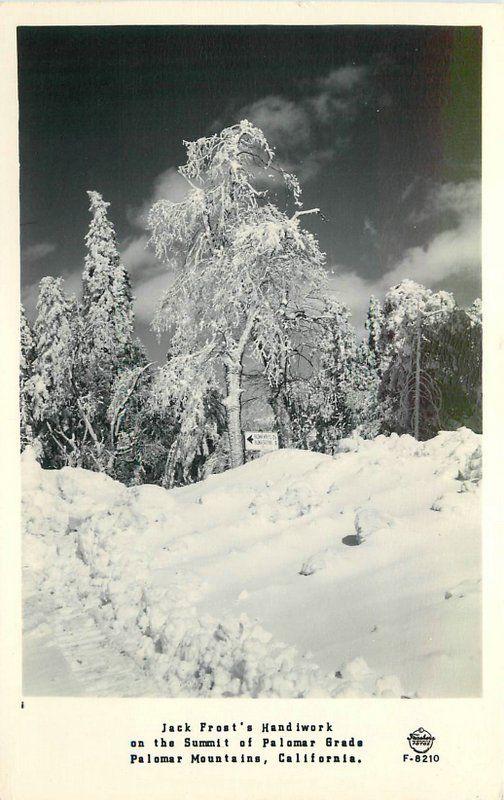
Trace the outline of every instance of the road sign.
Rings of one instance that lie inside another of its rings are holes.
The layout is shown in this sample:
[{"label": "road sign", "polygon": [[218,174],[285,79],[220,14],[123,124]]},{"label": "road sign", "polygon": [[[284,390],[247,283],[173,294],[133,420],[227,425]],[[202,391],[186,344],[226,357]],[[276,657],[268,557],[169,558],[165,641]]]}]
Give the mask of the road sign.
[{"label": "road sign", "polygon": [[277,450],[279,447],[278,440],[278,436],[276,432],[268,432],[246,431],[244,432],[245,444],[245,449],[248,451],[262,451],[264,452]]}]

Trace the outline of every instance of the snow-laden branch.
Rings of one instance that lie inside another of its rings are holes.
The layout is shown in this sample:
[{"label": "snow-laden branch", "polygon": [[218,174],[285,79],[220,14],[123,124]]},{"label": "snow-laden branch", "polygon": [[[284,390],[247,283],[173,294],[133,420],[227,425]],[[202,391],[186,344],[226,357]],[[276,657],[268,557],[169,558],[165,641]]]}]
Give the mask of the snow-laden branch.
[{"label": "snow-laden branch", "polygon": [[[142,367],[137,368],[130,373],[126,375],[126,380],[130,379],[130,383],[123,397],[120,397],[120,387],[115,391],[109,408],[110,412],[110,435],[112,447],[115,447],[115,442],[119,434],[121,424],[127,405],[134,393],[140,378],[155,362],[151,362]],[[122,384],[123,376],[119,376]]]},{"label": "snow-laden branch", "polygon": [[292,219],[296,219],[301,216],[305,215],[314,214],[320,214],[321,212],[320,208],[313,208],[311,209],[303,210],[299,210],[295,212],[291,218]]}]

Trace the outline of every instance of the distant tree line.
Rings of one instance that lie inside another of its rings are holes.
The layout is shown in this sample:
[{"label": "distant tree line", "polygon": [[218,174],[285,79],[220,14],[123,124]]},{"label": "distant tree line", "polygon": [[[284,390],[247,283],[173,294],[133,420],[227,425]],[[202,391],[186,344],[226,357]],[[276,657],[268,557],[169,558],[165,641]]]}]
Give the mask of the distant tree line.
[{"label": "distant tree line", "polygon": [[[179,169],[189,188],[182,202],[159,201],[150,212],[151,243],[158,257],[176,272],[176,279],[163,298],[153,323],[155,330],[168,333],[169,349],[164,364],[152,364],[134,333],[133,299],[128,272],[120,260],[114,228],[108,217],[108,205],[96,191],[88,192],[91,212],[80,302],[64,293],[62,278],[42,278],[33,328],[21,310],[20,416],[22,448],[33,445],[44,467],[74,466],[104,472],[128,484],[151,482],[170,487],[196,481],[213,472],[240,465],[244,459],[242,428],[243,395],[252,379],[261,381],[263,406],[267,405],[282,446],[334,453],[340,439],[354,433],[371,439],[380,433],[409,433],[423,439],[463,424],[481,431],[481,303],[477,300],[470,309],[458,309],[450,293],[432,291],[407,279],[387,293],[383,306],[373,296],[370,301],[364,342],[357,336],[345,307],[328,295],[324,257],[314,236],[301,225],[307,215],[320,213],[319,209],[303,210],[298,180],[274,164],[274,154],[261,131],[245,120],[215,135],[187,143],[187,163]],[[291,197],[291,212],[283,212],[270,201],[267,187],[272,179]]]}]

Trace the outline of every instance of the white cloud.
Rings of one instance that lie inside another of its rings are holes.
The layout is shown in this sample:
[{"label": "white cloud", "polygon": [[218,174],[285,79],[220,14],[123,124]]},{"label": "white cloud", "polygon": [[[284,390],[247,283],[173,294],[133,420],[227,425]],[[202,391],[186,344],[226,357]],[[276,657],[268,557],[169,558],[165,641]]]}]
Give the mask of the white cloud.
[{"label": "white cloud", "polygon": [[460,271],[475,271],[480,269],[481,249],[481,232],[479,220],[471,218],[466,218],[455,227],[436,235],[423,247],[416,247],[408,249],[398,263],[382,279],[383,284],[386,280],[387,287],[394,285],[405,278],[410,278],[425,285],[432,286]]},{"label": "white cloud", "polygon": [[[349,65],[334,70],[314,81],[304,81],[300,88],[301,93],[295,101],[282,95],[268,95],[240,109],[234,120],[246,118],[263,130],[268,142],[278,150],[278,162],[285,170],[294,172],[303,184],[318,175],[325,166],[346,143],[343,127],[350,120],[354,119],[359,109],[362,97],[358,90],[365,86],[369,70],[365,66]],[[320,127],[331,134],[331,147],[320,148]],[[215,121],[215,128],[222,127],[222,121]],[[271,181],[276,183],[274,174]]]},{"label": "white cloud", "polygon": [[359,84],[361,84],[367,75],[368,70],[367,66],[347,65],[333,70],[326,76],[319,79],[318,83],[323,87],[328,88],[340,92],[346,92],[352,90]]},{"label": "white cloud", "polygon": [[288,158],[276,158],[272,169],[267,173],[261,168],[253,169],[258,188],[267,188],[278,187],[284,185],[284,179],[278,168],[280,167],[287,173],[294,173],[302,186],[307,182],[318,175],[322,168],[332,160],[335,150],[331,148],[314,150],[302,155],[299,159],[295,161]]},{"label": "white cloud", "polygon": [[181,202],[187,195],[190,187],[187,182],[178,171],[176,167],[169,167],[155,178],[153,182],[153,187],[149,198],[138,208],[129,209],[128,216],[132,224],[145,230],[146,228],[147,216],[153,204],[162,199],[170,200],[172,202]]},{"label": "white cloud", "polygon": [[29,319],[33,318],[35,312],[38,295],[39,284],[36,282],[23,287],[21,291],[21,301],[24,308]]},{"label": "white cloud", "polygon": [[361,99],[359,92],[365,85],[368,75],[368,68],[364,66],[349,65],[332,71],[327,75],[318,79],[317,84],[321,91],[309,98],[309,102],[320,122],[328,124],[336,120],[346,120],[354,118],[358,110]]},{"label": "white cloud", "polygon": [[[149,235],[143,232],[139,234],[128,237],[119,244],[121,258],[133,279],[136,298],[136,313],[140,319],[150,321],[152,317],[153,302],[151,296],[157,285],[157,281],[162,285],[161,274],[166,282],[166,268],[156,257],[154,253],[148,246]],[[166,199],[175,202],[180,202],[186,197],[189,187],[186,181],[174,167],[170,167],[155,178],[150,196],[140,207],[129,211],[129,216],[131,223],[145,231],[147,226],[147,215],[153,204],[162,199]]]},{"label": "white cloud", "polygon": [[166,289],[170,286],[174,279],[174,273],[168,270],[166,266],[159,261],[151,250],[147,249],[148,236],[144,234],[138,237],[131,238],[122,251],[121,258],[132,278],[133,290],[135,300],[134,305],[135,316],[139,321],[150,324],[160,299]]},{"label": "white cloud", "polygon": [[131,276],[133,276],[141,272],[150,271],[160,267],[159,262],[152,250],[148,248],[148,243],[149,237],[145,233],[138,236],[129,237],[121,243],[120,248],[122,261],[127,268]]},{"label": "white cloud", "polygon": [[39,243],[27,246],[22,249],[21,254],[22,261],[27,264],[35,262],[45,257],[56,250],[56,244],[48,242]]},{"label": "white cloud", "polygon": [[240,117],[248,119],[261,129],[265,134],[268,141],[274,147],[280,146],[288,151],[301,145],[305,146],[309,141],[311,131],[310,120],[306,110],[303,106],[280,96],[267,96],[240,110]]},{"label": "white cloud", "polygon": [[460,183],[446,183],[437,188],[432,194],[429,202],[429,206],[433,215],[440,212],[448,211],[456,213],[461,217],[479,215],[481,206],[481,181],[473,180]]},{"label": "white cloud", "polygon": [[189,187],[187,182],[175,167],[170,167],[155,178],[154,185],[154,190],[152,196],[152,201],[155,202],[161,199],[171,200],[173,202],[181,202],[187,195]]},{"label": "white cloud", "polygon": [[325,123],[329,123],[337,116],[344,119],[354,114],[354,105],[350,99],[334,96],[330,91],[324,91],[310,98],[310,103],[320,121]]},{"label": "white cloud", "polygon": [[456,184],[452,183],[443,184],[432,192],[420,216],[425,220],[438,219],[441,214],[449,214],[452,221],[450,227],[436,234],[421,247],[409,248],[382,280],[393,286],[404,278],[410,278],[425,285],[432,286],[460,271],[475,272],[480,270],[481,260],[481,186],[478,181],[467,181]]},{"label": "white cloud", "polygon": [[[452,214],[458,220],[466,218],[479,216],[481,212],[481,182],[477,180],[469,180],[464,182],[456,183],[451,182],[439,185],[431,191],[423,207],[412,212],[409,218],[411,222],[416,224],[437,219],[440,215]],[[416,181],[412,181],[403,194],[403,198],[412,191]]]},{"label": "white cloud", "polygon": [[422,246],[408,248],[391,268],[384,274],[373,279],[362,278],[357,272],[340,267],[334,267],[329,274],[330,294],[346,304],[353,314],[356,326],[362,330],[370,294],[382,297],[392,287],[407,277],[430,288],[451,277],[462,274],[478,277],[481,265],[480,183],[476,181],[469,181],[457,184],[443,184],[432,193],[422,214],[424,220],[448,211],[453,217],[453,225],[434,235]]},{"label": "white cloud", "polygon": [[140,321],[150,324],[161,299],[164,293],[174,281],[176,277],[174,273],[164,268],[164,270],[142,282],[137,285],[134,292],[135,298],[135,303],[134,307],[136,318]]},{"label": "white cloud", "polygon": [[73,294],[80,298],[82,290],[82,271],[80,267],[74,271],[65,273],[64,272],[62,276],[64,280],[64,289],[67,294]]},{"label": "white cloud", "polygon": [[370,294],[380,294],[375,284],[358,275],[355,271],[344,271],[345,268],[335,266],[329,276],[329,294],[345,305],[351,311],[353,324],[361,334],[364,329],[364,325],[369,301]]},{"label": "white cloud", "polygon": [[287,165],[283,165],[287,172],[294,172],[302,184],[317,176],[327,164],[331,162],[336,152],[336,148],[327,148],[325,149],[311,150],[309,153],[301,157],[299,161],[295,163],[287,163]]}]

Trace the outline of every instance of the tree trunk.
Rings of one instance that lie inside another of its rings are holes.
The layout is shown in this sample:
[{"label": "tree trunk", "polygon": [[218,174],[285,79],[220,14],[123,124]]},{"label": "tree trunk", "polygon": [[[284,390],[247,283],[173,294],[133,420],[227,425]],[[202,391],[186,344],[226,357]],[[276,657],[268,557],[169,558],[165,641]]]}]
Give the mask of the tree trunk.
[{"label": "tree trunk", "polygon": [[283,391],[281,388],[273,400],[273,405],[279,436],[279,444],[281,448],[288,448],[292,447],[293,437],[293,433],[291,419],[285,404]]},{"label": "tree trunk", "polygon": [[243,355],[251,334],[256,317],[256,309],[251,309],[246,320],[238,342],[227,341],[227,351],[224,361],[227,396],[223,403],[226,409],[227,427],[229,437],[230,459],[231,468],[241,466],[244,462],[244,451],[243,436],[241,426],[241,393],[242,363]]},{"label": "tree trunk", "polygon": [[178,448],[178,442],[176,439],[170,447],[168,453],[163,474],[162,483],[163,488],[168,489],[173,489],[175,482],[175,475],[176,459]]},{"label": "tree trunk", "polygon": [[416,352],[415,375],[414,409],[414,438],[419,441],[420,429],[420,381],[421,359],[421,332],[420,315],[419,320],[417,334]]},{"label": "tree trunk", "polygon": [[230,466],[233,468],[240,466],[244,463],[243,440],[241,425],[241,377],[242,367],[240,362],[230,362],[226,363],[226,374],[225,374],[227,393],[227,397],[224,401],[226,411],[230,450]]}]

